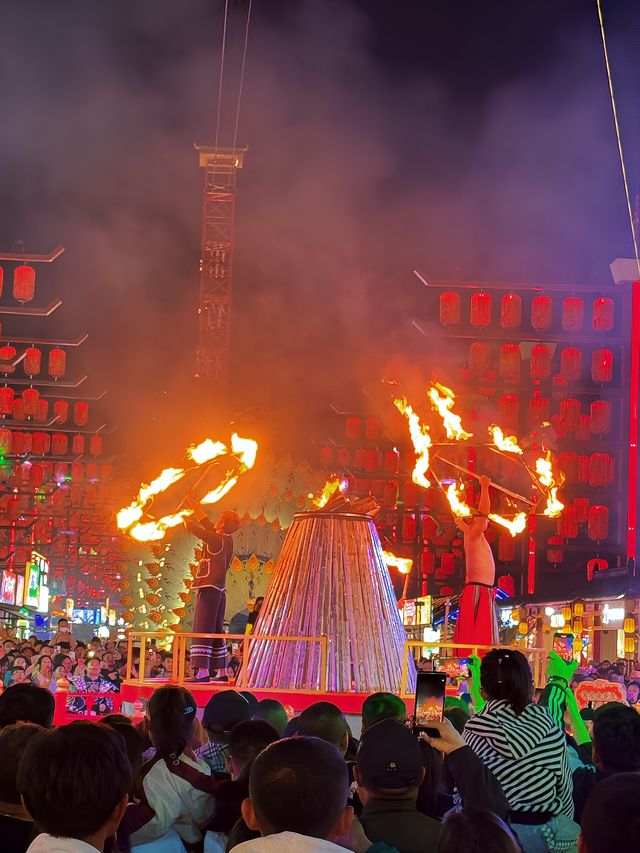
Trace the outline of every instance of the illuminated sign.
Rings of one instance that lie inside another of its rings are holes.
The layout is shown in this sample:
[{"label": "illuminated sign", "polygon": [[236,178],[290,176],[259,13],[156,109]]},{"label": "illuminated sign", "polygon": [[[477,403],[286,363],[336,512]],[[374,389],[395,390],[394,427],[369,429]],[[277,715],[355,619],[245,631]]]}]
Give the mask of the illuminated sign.
[{"label": "illuminated sign", "polygon": [[603,625],[609,625],[617,622],[622,623],[625,617],[625,607],[623,606],[612,607],[607,603],[605,603],[602,612],[602,621]]},{"label": "illuminated sign", "polygon": [[40,613],[47,613],[49,609],[49,562],[47,558],[37,552],[33,551],[32,554],[31,564],[36,566],[38,570],[38,581],[39,585],[38,592],[38,598],[35,605]]},{"label": "illuminated sign", "polygon": [[37,608],[39,603],[40,583],[39,579],[40,575],[38,566],[34,563],[28,563],[26,567],[26,584],[24,604],[30,607]]},{"label": "illuminated sign", "polygon": [[16,603],[16,597],[17,575],[5,569],[2,573],[2,578],[0,588],[0,601],[5,604],[12,605]]},{"label": "illuminated sign", "polygon": [[418,598],[405,600],[402,614],[403,624],[408,627],[413,626],[427,626],[431,625],[432,617],[432,600],[431,596],[423,596]]},{"label": "illuminated sign", "polygon": [[18,606],[22,606],[24,601],[25,579],[24,575],[17,575],[16,592],[16,603]]}]

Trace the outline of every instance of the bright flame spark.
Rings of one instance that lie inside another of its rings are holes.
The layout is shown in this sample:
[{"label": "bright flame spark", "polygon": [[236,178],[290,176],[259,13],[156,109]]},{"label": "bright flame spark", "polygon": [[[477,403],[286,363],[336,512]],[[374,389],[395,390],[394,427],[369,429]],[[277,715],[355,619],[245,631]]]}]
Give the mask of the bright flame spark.
[{"label": "bright flame spark", "polygon": [[455,400],[455,395],[452,390],[436,382],[428,391],[428,395],[430,400],[441,416],[446,432],[447,438],[459,440],[463,440],[473,437],[471,433],[465,431],[462,426],[461,417],[453,413],[452,410]]},{"label": "bright flame spark", "polygon": [[499,515],[491,513],[487,516],[490,520],[506,528],[513,537],[522,532],[526,529],[527,521],[527,513],[521,512],[516,515],[512,520],[507,519]]},{"label": "bright flame spark", "polygon": [[413,563],[413,559],[399,557],[391,553],[392,552],[383,551],[383,557],[387,566],[395,566],[401,574],[408,574],[410,571]]},{"label": "bright flame spark", "polygon": [[471,515],[471,509],[464,501],[460,500],[459,494],[463,492],[462,487],[458,487],[457,483],[451,483],[447,490],[447,497],[453,514],[457,517],[467,517]]},{"label": "bright flame spark", "polygon": [[230,491],[234,488],[238,481],[239,477],[238,475],[229,477],[218,486],[207,494],[200,502],[203,505],[208,505],[216,503],[220,500]]},{"label": "bright flame spark", "polygon": [[157,521],[152,521],[135,525],[129,532],[132,537],[138,541],[143,542],[156,541],[164,538],[168,529],[178,526],[187,517],[192,514],[192,510],[183,510],[175,514],[163,517]]},{"label": "bright flame spark", "polygon": [[502,451],[505,452],[521,455],[523,454],[523,450],[518,444],[518,440],[516,436],[512,435],[505,436],[501,428],[494,424],[488,428],[495,446]]},{"label": "bright flame spark", "polygon": [[186,473],[183,469],[167,468],[162,471],[160,475],[147,485],[143,484],[140,488],[137,498],[127,507],[120,510],[117,514],[117,524],[119,529],[125,530],[137,522],[142,516],[144,512],[144,507],[150,498],[164,491],[170,486],[181,479]]},{"label": "bright flame spark", "polygon": [[429,465],[429,449],[432,444],[428,426],[422,424],[419,418],[405,398],[398,398],[393,401],[399,412],[408,419],[410,434],[414,448],[417,457],[412,476],[413,482],[427,490],[432,484],[426,476]]},{"label": "bright flame spark", "polygon": [[191,446],[187,452],[188,456],[199,465],[210,461],[229,452],[227,446],[223,443],[219,441],[214,442],[210,439],[206,439],[197,446]]},{"label": "bright flame spark", "polygon": [[339,478],[332,478],[327,480],[319,494],[315,496],[311,492],[308,496],[312,501],[315,506],[321,509],[325,507],[329,501],[337,491],[343,492],[346,488],[346,483]]},{"label": "bright flame spark", "polygon": [[548,489],[547,502],[544,512],[544,514],[551,518],[555,518],[559,516],[564,508],[564,504],[558,499],[557,494],[558,490],[562,483],[557,481],[554,474],[551,458],[551,452],[547,451],[546,456],[536,459],[536,471],[540,484]]},{"label": "bright flame spark", "polygon": [[244,439],[233,433],[231,440],[231,445],[233,454],[238,455],[240,463],[248,470],[254,467],[258,448],[258,443],[251,439]]}]

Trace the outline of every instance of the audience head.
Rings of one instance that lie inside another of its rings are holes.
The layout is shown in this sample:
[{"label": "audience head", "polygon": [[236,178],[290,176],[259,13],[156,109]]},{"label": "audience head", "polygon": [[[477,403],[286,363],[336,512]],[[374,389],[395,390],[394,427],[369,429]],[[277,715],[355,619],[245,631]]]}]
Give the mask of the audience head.
[{"label": "audience head", "polygon": [[244,801],[242,808],[243,817],[250,828],[260,830],[263,836],[289,831],[312,837],[331,840],[348,832],[352,818],[352,809],[347,806],[348,790],[348,774],[345,762],[334,746],[318,738],[301,736],[279,740],[262,751],[252,764],[249,781],[249,799]]},{"label": "audience head", "polygon": [[470,719],[470,713],[468,709],[460,706],[452,706],[444,708],[444,717],[449,720],[456,731],[461,735],[468,720]]},{"label": "audience head", "polygon": [[149,700],[148,710],[150,738],[158,753],[168,756],[180,756],[191,740],[197,708],[195,700],[191,693],[181,687],[171,686],[165,686],[154,691]]},{"label": "audience head", "polygon": [[3,728],[0,732],[0,801],[13,804],[20,804],[20,797],[16,785],[19,763],[28,744],[34,736],[44,730],[39,726],[28,724],[10,725]]},{"label": "audience head", "polygon": [[640,702],[640,682],[636,681],[630,681],[627,686],[627,699],[630,704],[636,704]]},{"label": "audience head", "polygon": [[344,757],[349,741],[349,729],[343,713],[337,706],[329,702],[322,701],[312,704],[299,715],[297,732],[300,736],[319,738],[335,746]]},{"label": "audience head", "polygon": [[12,685],[0,696],[0,728],[19,722],[29,722],[47,728],[52,725],[55,705],[53,695],[45,688],[37,687],[31,683]]},{"label": "audience head", "polygon": [[633,708],[617,703],[609,703],[596,711],[594,715],[593,732],[593,748],[594,762],[604,770],[619,772],[640,770],[640,716]]},{"label": "audience head", "polygon": [[259,702],[258,712],[254,715],[254,719],[264,720],[271,724],[276,730],[281,737],[282,737],[288,722],[288,717],[283,705],[279,701],[272,699],[264,699]]},{"label": "audience head", "polygon": [[251,719],[252,715],[250,705],[246,698],[235,690],[224,690],[212,696],[205,707],[202,719],[203,725],[215,739],[227,740],[231,731],[237,724]]},{"label": "audience head", "polygon": [[530,666],[525,656],[517,650],[494,649],[488,652],[482,660],[480,675],[482,692],[487,700],[503,700],[509,704],[516,714],[522,713],[531,700],[533,692],[533,682]]},{"label": "audience head", "polygon": [[395,719],[401,721],[406,720],[407,712],[404,702],[397,695],[387,692],[377,692],[367,697],[364,702],[362,708],[362,731],[384,719]]},{"label": "audience head", "polygon": [[583,810],[578,847],[580,853],[610,853],[634,849],[640,834],[640,810],[638,806],[640,799],[640,772],[616,773],[599,782],[594,788]]},{"label": "audience head", "polygon": [[122,715],[113,714],[108,717],[103,718],[103,724],[108,726],[119,735],[123,738],[132,773],[132,783],[129,793],[134,794],[137,788],[136,784],[142,770],[143,762],[143,754],[145,750],[145,745],[142,737],[125,717],[124,721],[116,719]]},{"label": "audience head", "polygon": [[60,618],[57,623],[58,627],[58,631],[62,633],[70,633],[70,630],[68,620],[65,618]]},{"label": "audience head", "polygon": [[237,779],[251,764],[262,750],[281,737],[273,726],[265,720],[254,720],[246,720],[236,725],[230,733],[229,744],[229,761],[232,778]]},{"label": "audience head", "polygon": [[365,730],[362,734],[356,758],[355,777],[364,802],[372,796],[384,799],[404,799],[417,797],[418,789],[425,776],[425,765],[420,743],[412,732],[400,720],[384,719]]},{"label": "audience head", "polygon": [[283,737],[286,738],[292,737],[298,734],[299,724],[299,716],[295,716],[290,718],[283,732]]},{"label": "audience head", "polygon": [[131,781],[131,770],[122,738],[102,723],[75,722],[70,725],[40,733],[29,742],[19,767],[17,786],[27,810],[40,830],[53,836],[86,840],[100,837],[102,845],[105,839],[114,835],[126,809]]},{"label": "audience head", "polygon": [[520,853],[521,849],[509,827],[495,814],[486,810],[464,808],[459,811],[453,811],[445,818],[440,835],[437,853]]},{"label": "audience head", "polygon": [[89,659],[86,665],[86,671],[87,675],[90,679],[95,680],[100,677],[101,669],[101,661],[96,657]]},{"label": "audience head", "polygon": [[251,719],[258,713],[259,707],[259,700],[253,694],[248,691],[240,691],[240,695],[244,697],[248,703],[251,713]]}]

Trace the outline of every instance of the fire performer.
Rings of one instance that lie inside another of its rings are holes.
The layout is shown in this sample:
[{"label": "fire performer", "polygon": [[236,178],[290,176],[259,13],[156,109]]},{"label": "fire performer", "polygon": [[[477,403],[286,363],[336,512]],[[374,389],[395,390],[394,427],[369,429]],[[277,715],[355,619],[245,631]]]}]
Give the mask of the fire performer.
[{"label": "fire performer", "polygon": [[[224,620],[226,601],[226,576],[233,554],[232,534],[241,527],[237,512],[224,511],[213,525],[191,492],[185,501],[185,505],[194,511],[192,516],[184,520],[186,529],[202,541],[202,555],[192,587],[197,593],[193,626],[193,633],[224,634]],[[222,679],[226,668],[226,645],[223,639],[199,638],[191,644],[190,665],[196,670],[193,682],[208,682],[214,673]]]},{"label": "fire performer", "polygon": [[[484,645],[493,645],[499,642],[498,628],[495,607],[495,565],[492,550],[485,536],[490,509],[489,478],[482,475],[479,480],[481,489],[478,510],[479,514],[467,522],[457,519],[456,524],[463,531],[466,571],[465,584],[460,600],[460,608],[454,634],[454,643],[466,643]],[[464,651],[457,651],[464,657]]]}]

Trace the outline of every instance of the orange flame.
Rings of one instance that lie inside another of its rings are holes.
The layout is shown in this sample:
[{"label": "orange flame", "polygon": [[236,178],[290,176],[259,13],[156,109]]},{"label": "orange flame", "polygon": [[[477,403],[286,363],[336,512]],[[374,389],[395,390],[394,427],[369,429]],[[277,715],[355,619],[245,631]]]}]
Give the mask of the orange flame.
[{"label": "orange flame", "polygon": [[522,532],[526,529],[527,521],[527,513],[521,512],[516,515],[512,520],[510,520],[494,513],[490,513],[488,517],[490,520],[506,528],[513,537]]},{"label": "orange flame", "polygon": [[325,507],[334,494],[338,491],[344,491],[343,482],[340,478],[333,477],[326,481],[321,491],[315,497],[312,492],[308,496],[314,505],[320,509]]},{"label": "orange flame", "polygon": [[431,483],[426,476],[429,465],[429,449],[432,444],[428,426],[422,424],[418,416],[405,398],[398,398],[393,401],[399,412],[408,419],[410,434],[417,458],[412,475],[412,481],[426,489],[430,488]]},{"label": "orange flame", "polygon": [[188,456],[199,465],[210,461],[220,456],[227,454],[228,450],[226,445],[219,441],[214,442],[210,439],[206,439],[198,445],[190,447],[187,452]]},{"label": "orange flame", "polygon": [[467,432],[463,429],[462,424],[461,417],[452,412],[455,400],[455,395],[453,391],[440,383],[436,383],[428,390],[428,395],[434,407],[440,413],[446,433],[448,439],[464,440],[472,437],[472,433]]},{"label": "orange flame", "polygon": [[494,424],[488,428],[495,446],[502,451],[522,455],[524,450],[518,445],[518,440],[516,436],[512,435],[505,436],[501,428]]},{"label": "orange flame", "polygon": [[214,504],[221,500],[238,482],[239,476],[231,476],[227,473],[227,478],[217,487],[206,494],[204,498],[199,502],[203,505],[209,505]]},{"label": "orange flame", "polygon": [[460,499],[459,495],[463,490],[461,486],[460,487],[455,483],[451,483],[447,490],[447,496],[453,515],[457,517],[469,517],[471,514],[471,509],[465,502]]},{"label": "orange flame", "polygon": [[142,516],[144,512],[144,507],[150,498],[164,491],[171,485],[180,480],[186,473],[183,469],[167,468],[162,471],[160,475],[147,485],[143,484],[140,489],[137,498],[127,507],[120,510],[117,514],[117,524],[119,529],[125,530],[137,522]]},{"label": "orange flame", "polygon": [[231,440],[231,445],[233,454],[238,456],[239,460],[245,471],[254,467],[258,448],[258,443],[251,439],[244,439],[233,433]]},{"label": "orange flame", "polygon": [[168,529],[178,526],[187,517],[192,514],[192,510],[183,510],[175,514],[163,517],[157,521],[153,521],[137,524],[128,532],[132,537],[138,541],[142,542],[157,541],[164,538]]},{"label": "orange flame", "polygon": [[561,480],[558,482],[555,477],[551,457],[551,452],[547,451],[545,457],[541,457],[536,460],[536,472],[540,484],[548,490],[546,506],[544,510],[544,514],[551,518],[555,518],[559,516],[564,508],[564,504],[558,499],[557,494],[559,488],[562,484]]},{"label": "orange flame", "polygon": [[401,574],[408,574],[410,571],[413,563],[413,559],[399,557],[389,552],[383,550],[383,557],[387,566],[395,566]]}]

